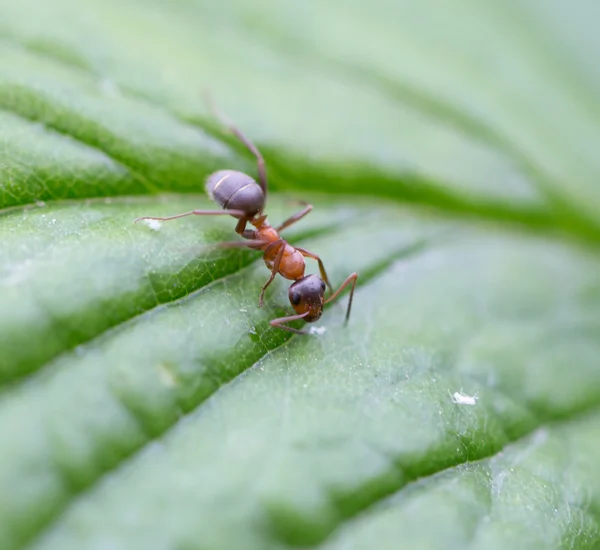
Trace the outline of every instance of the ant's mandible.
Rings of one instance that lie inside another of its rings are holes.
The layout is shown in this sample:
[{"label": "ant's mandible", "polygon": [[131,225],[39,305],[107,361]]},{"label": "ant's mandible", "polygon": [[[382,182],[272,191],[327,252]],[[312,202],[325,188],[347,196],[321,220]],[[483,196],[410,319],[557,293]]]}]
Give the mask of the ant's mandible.
[{"label": "ant's mandible", "polygon": [[[285,323],[301,319],[310,323],[318,320],[322,315],[324,305],[335,300],[348,285],[352,285],[346,313],[345,322],[349,319],[357,277],[357,273],[352,273],[329,298],[325,299],[326,286],[333,292],[323,262],[319,256],[303,248],[293,246],[280,236],[281,232],[307,215],[312,209],[312,205],[304,203],[306,207],[275,228],[269,224],[263,212],[267,196],[267,179],[264,159],[256,146],[235,126],[206,98],[213,113],[250,151],[256,157],[258,169],[258,183],[247,174],[232,170],[220,170],[210,175],[206,182],[206,190],[211,199],[221,206],[223,210],[196,210],[167,217],[141,217],[134,221],[149,220],[166,221],[192,215],[230,215],[239,220],[234,231],[249,242],[239,241],[219,243],[218,247],[228,248],[247,247],[264,252],[264,260],[272,274],[263,286],[259,298],[259,307],[262,307],[265,291],[278,273],[285,278],[293,281],[287,294],[296,314],[271,320],[271,326],[299,334],[309,334],[304,330],[299,330],[286,325]],[[305,257],[317,260],[321,277],[314,275],[305,275]],[[246,229],[249,222],[256,229]]]}]

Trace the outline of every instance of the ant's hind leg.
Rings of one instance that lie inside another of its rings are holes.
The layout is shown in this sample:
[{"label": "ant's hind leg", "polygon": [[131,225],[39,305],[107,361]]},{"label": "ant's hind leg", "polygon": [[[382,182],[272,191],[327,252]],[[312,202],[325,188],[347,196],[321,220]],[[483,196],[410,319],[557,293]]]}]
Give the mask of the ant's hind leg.
[{"label": "ant's hind leg", "polygon": [[296,320],[302,319],[310,313],[308,312],[299,314],[279,318],[271,320],[270,323],[271,326],[287,331],[302,335],[307,335],[308,331],[296,329],[283,324],[284,323]]},{"label": "ant's hind leg", "polygon": [[287,219],[279,226],[275,229],[278,233],[297,222],[311,212],[313,208],[312,204],[302,203],[306,204],[305,208],[301,211],[295,214]]},{"label": "ant's hind leg", "polygon": [[263,191],[265,199],[267,195],[267,180],[265,162],[263,157],[255,144],[247,137],[243,134],[241,130],[234,125],[231,120],[218,110],[210,94],[204,90],[203,95],[204,99],[209,108],[216,118],[220,120],[248,149],[255,157],[257,161],[257,167],[259,184]]},{"label": "ant's hind leg", "polygon": [[333,292],[333,289],[331,285],[326,271],[323,263],[321,259],[318,255],[311,252],[305,249],[299,247],[295,247],[298,252],[300,252],[304,256],[316,260],[318,263],[321,278],[326,284],[331,292]]},{"label": "ant's hind leg", "polygon": [[228,210],[195,210],[180,214],[170,216],[166,217],[149,217],[149,216],[137,218],[134,223],[145,220],[167,221],[192,215],[228,215],[236,217],[245,217],[246,213],[240,210]]},{"label": "ant's hind leg", "polygon": [[344,324],[348,324],[347,323],[349,319],[352,305],[353,297],[355,289],[356,281],[358,277],[358,273],[352,273],[340,286],[336,292],[327,300],[326,299],[325,304],[329,303],[336,299],[343,290],[350,284],[352,284],[351,292],[350,295]]}]

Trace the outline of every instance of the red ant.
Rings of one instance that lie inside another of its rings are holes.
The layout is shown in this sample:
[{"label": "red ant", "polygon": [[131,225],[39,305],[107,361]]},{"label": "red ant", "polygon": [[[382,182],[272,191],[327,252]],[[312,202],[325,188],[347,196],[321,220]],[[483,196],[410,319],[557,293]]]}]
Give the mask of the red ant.
[{"label": "red ant", "polygon": [[[232,170],[220,170],[210,175],[206,182],[206,190],[209,197],[221,206],[223,210],[196,210],[167,217],[144,217],[136,219],[136,223],[141,220],[152,220],[165,221],[192,215],[231,215],[239,220],[234,231],[249,242],[239,241],[220,243],[216,246],[227,248],[246,247],[263,251],[265,263],[271,271],[271,275],[262,288],[258,305],[262,308],[265,291],[278,273],[287,279],[294,281],[289,288],[288,295],[291,304],[297,314],[271,320],[269,325],[300,334],[309,334],[304,330],[299,330],[283,324],[291,321],[303,319],[307,322],[317,321],[322,315],[324,305],[335,300],[348,285],[352,284],[345,320],[347,324],[350,314],[355,286],[358,275],[352,272],[335,293],[325,300],[326,284],[333,293],[323,262],[319,256],[303,248],[293,246],[280,236],[280,232],[306,216],[312,210],[313,206],[304,202],[305,207],[275,228],[268,223],[263,212],[267,195],[267,179],[264,159],[256,146],[247,137],[210,103],[211,110],[219,121],[223,124],[247,147],[257,160],[258,174],[258,183],[247,174]],[[305,275],[305,257],[317,260],[321,277],[314,275]],[[255,231],[246,229],[248,223],[255,227]]]}]

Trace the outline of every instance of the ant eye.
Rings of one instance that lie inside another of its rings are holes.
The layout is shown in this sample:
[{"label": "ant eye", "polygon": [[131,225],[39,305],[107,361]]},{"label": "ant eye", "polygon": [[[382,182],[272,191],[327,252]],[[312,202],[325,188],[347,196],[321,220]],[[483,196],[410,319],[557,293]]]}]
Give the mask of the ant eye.
[{"label": "ant eye", "polygon": [[299,304],[301,300],[301,296],[300,293],[296,292],[293,292],[291,296],[291,302],[293,305],[297,305]]},{"label": "ant eye", "polygon": [[321,289],[324,291],[326,289],[326,285],[324,281],[321,280]]}]

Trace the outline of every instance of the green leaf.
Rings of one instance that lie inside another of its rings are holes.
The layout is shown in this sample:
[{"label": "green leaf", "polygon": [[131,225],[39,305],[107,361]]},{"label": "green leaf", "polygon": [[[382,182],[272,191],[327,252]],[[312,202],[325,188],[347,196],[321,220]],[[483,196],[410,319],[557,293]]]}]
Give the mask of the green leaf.
[{"label": "green leaf", "polygon": [[[597,6],[593,0],[516,2],[313,2],[233,1],[219,6],[196,0],[0,1],[0,549],[123,550],[454,548],[597,548],[600,544],[600,206],[598,144],[600,137]],[[201,194],[204,180],[213,169],[230,168],[256,173],[253,158],[206,111],[199,99],[201,88],[210,88],[219,105],[265,152],[269,177],[268,217],[275,225],[295,211],[294,199],[311,200],[316,209],[284,235],[321,256],[336,287],[353,271],[360,273],[349,326],[342,326],[348,297],[329,307],[310,337],[300,337],[269,326],[269,319],[290,314],[286,281],[277,278],[260,310],[257,296],[269,273],[252,250],[213,250],[209,244],[234,238],[233,218],[185,218],[160,225],[134,224],[133,219],[215,207]]]}]

